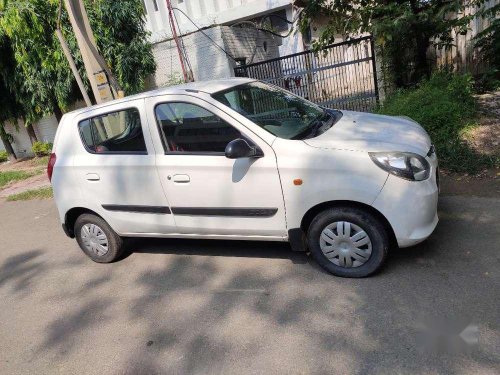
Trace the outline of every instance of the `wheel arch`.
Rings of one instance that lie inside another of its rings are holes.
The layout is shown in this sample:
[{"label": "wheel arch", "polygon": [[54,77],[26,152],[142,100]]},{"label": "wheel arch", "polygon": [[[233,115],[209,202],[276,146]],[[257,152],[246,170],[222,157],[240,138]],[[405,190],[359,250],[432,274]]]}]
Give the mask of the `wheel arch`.
[{"label": "wheel arch", "polygon": [[78,217],[84,214],[92,214],[102,218],[102,216],[95,212],[87,208],[81,207],[74,207],[66,212],[63,226],[66,233],[69,237],[73,238],[75,237],[74,228],[75,223]]},{"label": "wheel arch", "polygon": [[343,200],[337,200],[331,201],[323,202],[312,207],[305,213],[301,221],[300,229],[301,229],[303,233],[307,233],[310,225],[315,216],[321,212],[327,209],[341,207],[356,208],[364,210],[368,212],[378,219],[384,226],[387,230],[391,244],[397,244],[396,237],[393,229],[391,225],[387,219],[382,213],[372,206],[367,204],[355,201]]}]

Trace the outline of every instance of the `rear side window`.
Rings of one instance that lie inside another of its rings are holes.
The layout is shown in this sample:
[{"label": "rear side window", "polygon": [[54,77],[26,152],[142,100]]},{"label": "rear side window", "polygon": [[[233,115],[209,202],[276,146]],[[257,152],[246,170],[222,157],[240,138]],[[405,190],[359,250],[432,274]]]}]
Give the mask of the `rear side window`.
[{"label": "rear side window", "polygon": [[170,153],[224,153],[227,144],[233,140],[241,137],[241,133],[235,128],[210,111],[196,105],[187,103],[164,103],[156,106],[155,113],[158,124],[164,144]]},{"label": "rear side window", "polygon": [[109,113],[104,115],[91,118],[80,122],[79,127],[81,138],[88,151],[95,153],[135,153],[146,154],[147,152],[141,124],[139,111],[135,108]]}]

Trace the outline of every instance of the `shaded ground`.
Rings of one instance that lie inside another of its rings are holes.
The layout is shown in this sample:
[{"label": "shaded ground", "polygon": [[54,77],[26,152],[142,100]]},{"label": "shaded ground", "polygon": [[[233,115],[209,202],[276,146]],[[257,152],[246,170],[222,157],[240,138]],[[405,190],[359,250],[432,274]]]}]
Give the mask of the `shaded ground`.
[{"label": "shaded ground", "polygon": [[500,155],[500,91],[475,96],[477,97],[479,108],[479,120],[480,126],[468,132],[467,133],[467,143],[477,152],[481,154],[492,155]]},{"label": "shaded ground", "polygon": [[485,197],[500,198],[500,169],[492,169],[490,170],[485,170],[477,175],[460,174],[441,171],[441,195],[455,195],[472,196]]},{"label": "shaded ground", "polygon": [[[76,243],[63,236],[52,200],[0,203],[0,236],[2,243],[0,258],[0,366],[2,374],[34,373],[39,374],[69,373],[94,374],[221,374],[225,373],[380,374],[497,374],[500,366],[500,304],[498,292],[500,285],[498,240],[500,236],[500,198],[442,197],[439,206],[440,224],[429,240],[414,248],[393,251],[384,270],[375,277],[359,280],[337,278],[325,273],[313,264],[304,253],[292,253],[287,245],[278,243],[162,240],[136,240],[131,245],[136,252],[116,264],[102,265],[91,262],[78,249]],[[429,321],[441,317],[454,322],[461,318],[477,327],[479,343],[454,354],[426,349],[418,338]]]}]

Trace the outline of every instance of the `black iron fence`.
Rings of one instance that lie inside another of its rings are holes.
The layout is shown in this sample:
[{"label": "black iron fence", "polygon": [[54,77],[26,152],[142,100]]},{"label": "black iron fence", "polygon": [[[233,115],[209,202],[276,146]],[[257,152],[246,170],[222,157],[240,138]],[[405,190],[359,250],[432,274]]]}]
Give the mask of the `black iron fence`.
[{"label": "black iron fence", "polygon": [[306,51],[269,60],[236,67],[234,70],[237,77],[252,77],[279,86],[325,107],[363,111],[372,111],[378,102],[378,90],[375,63],[374,44],[371,36],[364,37],[330,45],[317,52],[311,51]]}]

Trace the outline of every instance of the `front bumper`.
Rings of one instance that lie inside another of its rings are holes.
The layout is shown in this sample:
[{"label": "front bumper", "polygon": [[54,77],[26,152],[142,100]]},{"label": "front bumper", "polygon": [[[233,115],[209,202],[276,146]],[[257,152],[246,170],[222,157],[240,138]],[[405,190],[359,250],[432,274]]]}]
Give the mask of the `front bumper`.
[{"label": "front bumper", "polygon": [[387,181],[379,195],[372,205],[384,215],[392,227],[399,247],[406,247],[414,245],[426,239],[434,230],[438,222],[437,208],[439,191],[438,184],[438,180],[437,159],[435,157],[426,159],[431,163],[431,173],[429,178],[424,181],[409,181],[389,174]]}]

